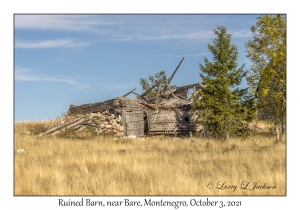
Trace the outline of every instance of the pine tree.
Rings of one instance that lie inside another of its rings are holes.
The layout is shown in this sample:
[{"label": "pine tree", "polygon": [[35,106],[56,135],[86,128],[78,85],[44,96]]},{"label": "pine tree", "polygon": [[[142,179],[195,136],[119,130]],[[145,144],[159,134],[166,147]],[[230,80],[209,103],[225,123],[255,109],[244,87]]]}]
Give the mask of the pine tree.
[{"label": "pine tree", "polygon": [[238,68],[238,51],[236,45],[231,44],[231,35],[227,33],[227,28],[223,26],[218,26],[214,31],[217,37],[210,42],[207,46],[213,57],[213,62],[210,62],[207,57],[204,57],[204,65],[199,64],[201,71],[200,76],[205,87],[199,91],[200,98],[194,97],[194,104],[195,112],[198,116],[199,123],[203,125],[206,132],[209,136],[216,138],[225,138],[229,140],[229,136],[236,135],[246,136],[248,133],[248,123],[252,121],[255,115],[255,107],[254,98],[249,94],[248,89],[239,89],[242,79],[247,76],[247,72],[243,70],[244,64]]}]

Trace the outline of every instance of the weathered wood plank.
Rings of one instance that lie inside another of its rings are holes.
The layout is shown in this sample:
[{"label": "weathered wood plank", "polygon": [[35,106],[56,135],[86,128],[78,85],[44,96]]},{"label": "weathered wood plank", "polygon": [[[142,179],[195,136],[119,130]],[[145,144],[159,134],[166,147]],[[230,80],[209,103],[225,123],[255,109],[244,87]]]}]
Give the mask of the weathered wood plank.
[{"label": "weathered wood plank", "polygon": [[142,98],[149,92],[153,89],[158,85],[160,85],[158,84],[162,81],[158,81],[158,82],[145,92],[138,97]]},{"label": "weathered wood plank", "polygon": [[126,108],[124,107],[122,107],[122,117],[121,115],[122,119],[122,125],[124,129],[123,131],[125,135],[127,135],[127,131],[126,120]]},{"label": "weathered wood plank", "polygon": [[82,126],[81,125],[80,123],[79,125],[77,125],[71,128],[72,129],[77,129]]},{"label": "weathered wood plank", "polygon": [[80,124],[81,123],[84,121],[85,121],[85,119],[81,119],[77,121],[69,124],[66,126],[66,129],[68,129]]},{"label": "weathered wood plank", "polygon": [[78,118],[73,121],[68,123],[62,124],[59,125],[47,130],[47,131],[43,133],[43,135],[48,134],[57,130],[59,130],[69,125],[73,124],[73,122],[76,122],[80,120],[82,118]]},{"label": "weathered wood plank", "polygon": [[97,121],[92,118],[91,119],[97,126],[99,123]]},{"label": "weathered wood plank", "polygon": [[88,113],[102,112],[100,111],[110,110],[116,108],[112,105],[103,105],[105,106],[101,106],[93,107],[90,111],[89,109],[90,112]]},{"label": "weathered wood plank", "polygon": [[43,135],[47,134],[59,129],[63,128],[65,125],[61,124],[60,125],[53,127],[42,134]]},{"label": "weathered wood plank", "polygon": [[55,132],[50,133],[50,136],[54,136],[59,133],[66,130],[64,127],[63,129],[54,131]]},{"label": "weathered wood plank", "polygon": [[[168,78],[167,85],[169,85],[170,84],[175,74],[179,68],[181,64],[184,59],[184,56],[178,65],[169,79]],[[165,85],[164,90],[165,92],[167,88],[167,87]]]},{"label": "weathered wood plank", "polygon": [[134,89],[123,95],[122,97],[125,97],[130,94],[135,90],[137,89],[135,87]]}]

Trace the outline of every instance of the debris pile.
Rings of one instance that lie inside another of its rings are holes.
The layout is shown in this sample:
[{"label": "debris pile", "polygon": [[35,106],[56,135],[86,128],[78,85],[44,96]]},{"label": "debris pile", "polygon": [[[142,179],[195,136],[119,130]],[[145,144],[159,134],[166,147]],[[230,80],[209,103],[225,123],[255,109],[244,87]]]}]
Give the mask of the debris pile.
[{"label": "debris pile", "polygon": [[104,113],[97,112],[99,113],[93,113],[82,115],[67,116],[58,124],[54,126],[49,128],[45,133],[40,134],[40,136],[47,135],[53,136],[63,131],[71,129],[77,132],[86,131],[84,130],[95,132],[97,135],[102,134],[111,134],[122,137],[124,135],[122,123],[122,119],[121,115],[116,114],[112,114],[108,112],[102,112]]}]

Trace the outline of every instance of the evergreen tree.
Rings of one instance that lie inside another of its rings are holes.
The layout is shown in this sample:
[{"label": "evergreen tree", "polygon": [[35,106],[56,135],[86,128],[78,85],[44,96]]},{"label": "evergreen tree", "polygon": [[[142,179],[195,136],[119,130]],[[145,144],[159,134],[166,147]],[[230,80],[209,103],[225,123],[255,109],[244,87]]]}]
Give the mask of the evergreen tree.
[{"label": "evergreen tree", "polygon": [[213,62],[210,62],[207,57],[204,57],[204,65],[200,64],[201,71],[200,76],[205,87],[199,91],[200,98],[194,97],[194,103],[195,111],[198,117],[199,123],[203,125],[206,132],[209,136],[216,138],[227,138],[229,141],[229,136],[234,135],[240,135],[244,136],[249,134],[248,127],[248,123],[252,121],[255,115],[255,107],[254,98],[249,94],[248,89],[241,89],[238,87],[241,83],[242,79],[246,76],[247,72],[243,70],[244,64],[238,68],[238,51],[236,46],[231,43],[231,35],[227,33],[227,28],[223,26],[218,26],[213,32],[218,36],[207,45],[213,57]]}]

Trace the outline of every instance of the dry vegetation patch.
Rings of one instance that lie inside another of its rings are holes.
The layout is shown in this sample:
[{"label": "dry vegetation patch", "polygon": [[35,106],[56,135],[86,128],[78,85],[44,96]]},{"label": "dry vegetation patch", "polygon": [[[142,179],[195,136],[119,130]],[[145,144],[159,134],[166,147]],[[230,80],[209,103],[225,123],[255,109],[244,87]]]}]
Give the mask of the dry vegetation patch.
[{"label": "dry vegetation patch", "polygon": [[[286,159],[285,138],[281,143],[274,144],[274,137],[258,134],[248,139],[232,139],[231,147],[228,147],[227,142],[216,140],[209,141],[195,137],[192,143],[189,138],[176,139],[172,138],[149,138],[144,141],[137,139],[124,139],[107,136],[85,136],[81,138],[47,137],[40,137],[32,133],[24,135],[34,123],[30,126],[26,123],[16,123],[15,128],[14,157],[14,179],[15,195],[286,195]],[[260,185],[276,186],[276,189],[241,189],[241,184],[246,180],[250,188],[256,182]],[[228,189],[221,189],[229,185],[237,185],[236,190]],[[26,151],[25,155],[16,154],[18,149]],[[208,187],[208,183],[213,183],[213,188]]]}]

